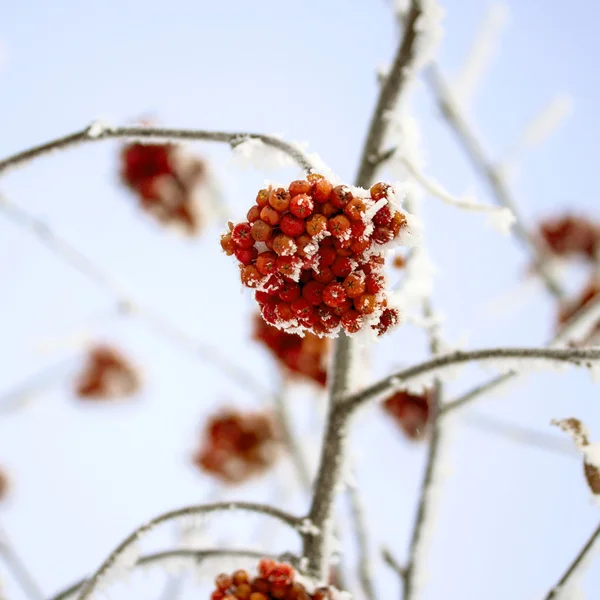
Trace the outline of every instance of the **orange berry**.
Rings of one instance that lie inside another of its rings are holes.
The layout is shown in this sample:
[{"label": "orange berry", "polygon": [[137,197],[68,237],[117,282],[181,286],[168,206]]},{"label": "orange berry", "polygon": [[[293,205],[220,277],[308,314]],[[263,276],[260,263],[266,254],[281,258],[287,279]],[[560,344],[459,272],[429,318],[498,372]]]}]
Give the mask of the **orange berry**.
[{"label": "orange berry", "polygon": [[259,219],[253,222],[251,229],[251,235],[254,240],[261,242],[265,242],[270,239],[273,231],[272,227],[264,221]]},{"label": "orange berry", "polygon": [[372,294],[364,294],[353,299],[354,306],[357,311],[362,314],[369,314],[373,313],[376,307],[377,303],[376,296]]},{"label": "orange berry", "polygon": [[258,193],[256,199],[256,203],[260,208],[267,206],[270,192],[270,189],[261,189]]},{"label": "orange berry", "polygon": [[311,192],[312,186],[310,182],[306,180],[297,180],[292,182],[289,186],[289,192],[292,197],[302,194],[308,194]]},{"label": "orange berry", "polygon": [[370,194],[372,199],[376,200],[376,201],[387,197],[388,192],[391,188],[391,185],[381,182],[380,182],[373,185],[370,189]]},{"label": "orange berry", "polygon": [[327,218],[323,215],[318,214],[314,214],[306,221],[306,230],[309,235],[315,236],[326,231],[328,227]]},{"label": "orange berry", "polygon": [[345,236],[350,229],[351,224],[349,219],[345,215],[341,214],[334,217],[330,218],[327,224],[327,228],[330,233],[334,236],[338,238]]},{"label": "orange berry", "polygon": [[283,188],[272,189],[269,195],[269,203],[272,208],[281,213],[288,209],[291,198],[290,193]]},{"label": "orange berry", "polygon": [[294,254],[296,247],[293,238],[287,235],[283,234],[279,234],[273,238],[273,249],[278,255],[283,256],[288,256]]},{"label": "orange berry", "polygon": [[269,225],[274,226],[278,224],[281,216],[276,210],[269,205],[263,207],[260,214],[260,218]]},{"label": "orange berry", "polygon": [[333,188],[332,183],[323,178],[313,182],[312,195],[315,201],[322,204],[328,201],[331,195]]}]

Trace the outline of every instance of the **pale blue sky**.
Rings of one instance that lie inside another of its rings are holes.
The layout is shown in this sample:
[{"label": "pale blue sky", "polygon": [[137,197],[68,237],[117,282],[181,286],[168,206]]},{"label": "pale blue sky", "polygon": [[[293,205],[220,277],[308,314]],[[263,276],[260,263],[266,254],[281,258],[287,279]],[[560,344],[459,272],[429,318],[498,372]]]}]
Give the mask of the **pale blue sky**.
[{"label": "pale blue sky", "polygon": [[[377,90],[375,69],[390,62],[397,32],[384,0],[342,0],[192,2],[188,0],[85,3],[65,0],[53,4],[26,0],[4,7],[0,31],[7,61],[0,73],[0,157],[81,127],[98,117],[119,125],[149,114],[167,126],[281,133],[290,139],[304,140],[341,176],[352,179]],[[0,215],[1,345],[0,389],[10,389],[28,375],[73,353],[69,346],[41,354],[39,342],[60,339],[89,322],[92,334],[118,340],[144,369],[148,385],[138,402],[116,407],[82,407],[66,392],[67,380],[61,381],[28,408],[0,419],[0,462],[13,472],[16,490],[0,516],[48,595],[95,567],[130,530],[152,515],[210,495],[210,482],[190,468],[188,460],[201,419],[224,398],[251,406],[255,399],[136,320],[98,319],[97,314],[110,310],[112,300]],[[42,159],[3,178],[1,192],[46,220],[84,253],[114,274],[136,298],[143,299],[196,336],[222,348],[269,383],[271,366],[265,353],[247,343],[250,298],[240,292],[233,264],[219,252],[215,228],[193,243],[167,234],[139,215],[130,196],[116,184],[117,144],[104,142]],[[439,537],[431,551],[431,581],[424,600],[453,596],[469,599],[536,598],[557,578],[598,521],[598,511],[590,505],[578,461],[516,446],[461,426],[439,523]],[[527,154],[514,190],[528,219],[570,206],[597,212],[597,159],[600,149],[597,7],[595,2],[512,2],[503,44],[474,106],[473,118],[495,156],[502,157],[528,120],[559,91],[574,96],[574,113],[544,146]],[[455,344],[466,331],[470,347],[542,343],[551,333],[554,308],[539,287],[525,293],[517,308],[498,314],[490,310],[492,300],[517,294],[527,262],[520,247],[483,226],[480,216],[460,213],[428,198],[424,204],[428,248],[440,268],[434,300],[446,316],[445,335]],[[422,461],[422,448],[409,446],[375,410],[356,426],[355,441],[372,530],[403,558]],[[551,417],[581,416],[600,437],[598,394],[587,373],[533,375],[523,384],[478,408],[548,432]],[[491,200],[422,89],[415,98],[432,175],[457,194],[472,185],[483,202]],[[448,0],[440,62],[449,75],[459,68],[488,3],[481,0]],[[229,202],[241,216],[265,177],[284,179],[288,174],[245,171],[230,166],[228,149],[199,144],[198,151],[210,158]],[[423,357],[422,335],[408,327],[378,347],[376,372]],[[311,433],[308,390],[303,390],[296,406],[303,435]],[[397,594],[394,578],[378,564],[381,598]],[[264,486],[249,486],[238,495],[264,499]],[[449,386],[456,391],[466,387],[474,372]],[[156,597],[158,588],[142,587],[147,597]],[[302,511],[301,499],[290,507]]]}]

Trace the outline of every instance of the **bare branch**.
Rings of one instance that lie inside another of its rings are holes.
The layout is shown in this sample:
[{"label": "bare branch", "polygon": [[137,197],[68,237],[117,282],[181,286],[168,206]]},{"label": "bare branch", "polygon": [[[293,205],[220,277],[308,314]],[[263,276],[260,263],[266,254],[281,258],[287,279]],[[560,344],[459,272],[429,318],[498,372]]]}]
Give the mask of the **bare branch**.
[{"label": "bare branch", "polygon": [[518,205],[506,183],[488,157],[482,145],[472,131],[453,98],[450,90],[443,77],[439,68],[436,64],[431,64],[425,71],[425,79],[435,96],[441,111],[447,122],[453,130],[476,169],[489,186],[497,203],[509,209],[515,217],[514,231],[516,235],[532,254],[536,268],[549,292],[557,298],[561,298],[565,295],[562,287],[548,268],[548,264],[551,254],[541,241],[534,238],[527,229],[518,209]]},{"label": "bare branch", "polygon": [[0,527],[0,555],[26,595],[31,600],[43,600],[44,596],[38,583],[20,556],[17,552],[6,531],[3,527]]},{"label": "bare branch", "polygon": [[[197,565],[207,559],[223,557],[237,557],[259,559],[264,557],[268,557],[296,564],[300,561],[296,558],[287,553],[279,556],[253,550],[235,549],[220,549],[198,550],[181,549],[156,553],[143,556],[136,562],[135,568],[140,568],[150,566],[157,565],[178,559],[192,559]],[[64,600],[77,592],[84,585],[86,578],[79,581],[48,599],[49,600]]]},{"label": "bare branch", "polygon": [[565,586],[571,582],[573,577],[577,575],[587,559],[589,554],[600,537],[600,526],[599,524],[593,533],[556,585],[549,591],[544,600],[552,600],[558,597],[560,592]]},{"label": "bare branch", "polygon": [[234,147],[248,140],[259,140],[265,144],[281,151],[291,157],[300,167],[309,172],[315,168],[309,157],[295,145],[284,141],[278,137],[256,133],[234,132],[219,132],[200,130],[187,130],[145,127],[113,127],[94,124],[81,130],[12,155],[0,161],[0,174],[8,169],[23,165],[37,158],[58,150],[62,150],[81,144],[110,139],[123,139],[156,142],[206,141],[211,142],[226,143]]},{"label": "bare branch", "polygon": [[375,173],[377,165],[377,158],[380,154],[384,136],[387,128],[386,116],[388,112],[394,108],[410,76],[410,71],[415,59],[415,43],[418,37],[417,23],[422,13],[421,0],[412,0],[404,21],[405,25],[404,34],[397,50],[391,69],[386,78],[381,90],[375,110],[372,116],[366,141],[364,145],[357,177],[356,185],[360,187],[366,187],[370,185]]},{"label": "bare branch", "polygon": [[432,377],[448,369],[460,364],[490,360],[497,361],[518,359],[525,361],[534,361],[539,360],[557,363],[572,364],[576,366],[592,367],[594,362],[600,360],[600,348],[583,349],[521,348],[498,348],[478,350],[468,352],[458,351],[437,357],[429,361],[421,363],[387,377],[359,392],[345,398],[342,405],[352,411],[367,402],[376,398],[390,390],[401,387],[406,387],[414,380],[428,374]]},{"label": "bare branch", "polygon": [[0,210],[14,222],[33,234],[53,253],[95,284],[102,291],[110,294],[122,309],[121,313],[136,315],[161,335],[170,339],[201,357],[205,361],[217,367],[240,386],[245,389],[251,389],[260,395],[271,394],[251,374],[231,361],[216,348],[200,342],[190,337],[186,332],[156,313],[153,309],[142,305],[124,291],[119,283],[108,273],[69,243],[52,229],[41,219],[33,215],[4,196],[0,196]]},{"label": "bare branch", "polygon": [[301,523],[300,519],[285,512],[270,506],[246,502],[219,502],[217,503],[193,506],[189,506],[162,514],[141,526],[128,536],[108,557],[94,574],[82,585],[79,593],[78,600],[85,600],[91,596],[105,575],[118,563],[120,558],[124,555],[146,534],[159,525],[172,520],[185,517],[200,516],[216,512],[223,512],[233,510],[251,512],[271,517],[297,530]]},{"label": "bare branch", "polygon": [[394,556],[389,548],[383,547],[381,550],[381,554],[384,561],[399,577],[401,581],[402,587],[404,588],[406,576],[406,569],[399,562]]},{"label": "bare branch", "polygon": [[[578,338],[585,338],[596,325],[600,317],[600,296],[593,301],[588,303],[577,312],[551,341],[548,347],[555,347]],[[518,371],[512,371],[496,377],[474,388],[456,399],[445,404],[441,409],[441,413],[445,415],[474,401],[487,393],[497,389],[507,382],[520,374]]]}]

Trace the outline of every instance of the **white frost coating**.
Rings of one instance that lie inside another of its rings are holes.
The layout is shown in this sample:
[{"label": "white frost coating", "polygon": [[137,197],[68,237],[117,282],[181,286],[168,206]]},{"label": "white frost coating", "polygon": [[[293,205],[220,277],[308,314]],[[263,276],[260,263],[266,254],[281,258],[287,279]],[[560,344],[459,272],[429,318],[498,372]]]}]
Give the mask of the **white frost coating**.
[{"label": "white frost coating", "polygon": [[461,198],[452,195],[440,184],[436,181],[424,175],[418,168],[408,157],[403,156],[398,159],[406,168],[409,174],[430,194],[451,206],[469,211],[489,213],[488,223],[490,224],[501,233],[508,235],[510,228],[515,222],[516,218],[508,208],[479,203],[472,197],[466,196]]},{"label": "white frost coating", "polygon": [[584,450],[585,462],[590,465],[600,469],[600,442],[595,442],[587,445]]},{"label": "white frost coating", "polygon": [[297,528],[300,533],[312,535],[317,535],[320,533],[320,529],[309,519],[305,517]]},{"label": "white frost coating", "polygon": [[445,15],[445,11],[437,0],[422,0],[421,5],[422,11],[415,24],[415,29],[418,34],[415,43],[415,59],[413,63],[413,70],[420,69],[433,59],[443,36],[443,32],[442,21]]},{"label": "white frost coating", "polygon": [[126,580],[130,575],[140,556],[140,549],[138,543],[133,543],[124,550],[116,559],[98,582],[96,590],[104,589],[116,582]]},{"label": "white frost coating", "polygon": [[295,164],[293,159],[288,155],[280,150],[264,143],[260,139],[250,138],[236,145],[232,150],[231,163],[241,168],[246,168],[253,167],[262,171],[270,171],[292,166]]},{"label": "white frost coating", "polygon": [[489,6],[461,69],[450,86],[455,100],[463,109],[468,110],[499,46],[499,37],[508,21],[509,13],[508,5],[502,3],[497,3]]},{"label": "white frost coating", "polygon": [[104,134],[106,131],[110,131],[112,128],[111,126],[100,120],[95,120],[89,127],[87,131],[87,136],[90,138],[97,138]]},{"label": "white frost coating", "polygon": [[559,94],[548,103],[530,122],[526,127],[519,138],[500,165],[499,169],[502,173],[511,174],[516,168],[520,159],[525,151],[543,143],[556,131],[565,119],[569,117],[572,112],[573,104],[573,98],[567,94]]}]

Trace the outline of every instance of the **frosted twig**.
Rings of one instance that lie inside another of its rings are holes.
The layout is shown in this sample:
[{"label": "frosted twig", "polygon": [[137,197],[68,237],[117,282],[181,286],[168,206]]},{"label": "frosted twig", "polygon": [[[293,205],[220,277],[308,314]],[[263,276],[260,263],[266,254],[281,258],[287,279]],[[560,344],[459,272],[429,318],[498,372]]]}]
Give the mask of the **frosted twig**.
[{"label": "frosted twig", "polygon": [[111,295],[122,309],[123,314],[134,314],[160,334],[173,340],[199,356],[205,361],[217,367],[243,388],[252,389],[258,394],[264,395],[269,393],[251,374],[231,361],[217,349],[192,338],[184,331],[148,307],[142,305],[125,293],[118,282],[107,272],[73,246],[40,219],[9,200],[4,196],[0,196],[0,210],[14,222],[37,237],[49,250],[95,284],[102,291]]},{"label": "frosted twig", "polygon": [[27,597],[31,600],[43,600],[44,596],[38,583],[22,559],[16,551],[5,529],[0,526],[0,556],[3,560],[8,568],[12,573]]},{"label": "frosted twig", "polygon": [[392,553],[390,549],[386,547],[381,548],[381,554],[384,562],[397,574],[400,579],[402,588],[403,590],[404,588],[406,577],[406,569],[399,562]]},{"label": "frosted twig", "polygon": [[419,35],[417,24],[422,13],[421,0],[411,0],[410,7],[404,19],[404,34],[399,45],[391,68],[382,86],[374,112],[372,116],[366,141],[363,147],[356,183],[358,187],[368,187],[375,174],[381,149],[387,126],[386,116],[395,106],[410,76],[410,72],[416,56],[416,42]]},{"label": "frosted twig", "polygon": [[[581,308],[567,323],[556,336],[552,339],[548,345],[550,347],[557,347],[575,338],[580,337],[585,338],[597,323],[600,318],[600,296]],[[486,382],[475,387],[468,392],[455,399],[443,405],[441,412],[444,415],[464,406],[499,387],[510,380],[519,375],[519,371],[511,371],[491,379]]]},{"label": "frosted twig", "polygon": [[162,514],[141,526],[128,536],[107,558],[93,575],[88,578],[79,591],[78,600],[85,600],[91,596],[104,577],[119,560],[125,554],[135,546],[143,536],[159,525],[175,519],[191,516],[198,516],[216,512],[223,512],[233,510],[246,511],[271,517],[296,530],[300,525],[300,519],[276,508],[267,505],[245,502],[219,502],[217,503],[185,507]]},{"label": "frosted twig", "polygon": [[460,364],[489,360],[498,361],[519,359],[525,362],[537,360],[583,366],[590,368],[595,362],[600,360],[600,348],[575,349],[551,348],[496,348],[471,351],[457,351],[437,357],[404,370],[387,377],[359,392],[343,399],[342,405],[351,411],[386,392],[397,387],[404,387],[413,380],[430,373],[432,377],[448,369]]},{"label": "frosted twig", "polygon": [[[334,342],[332,364],[329,371],[330,385],[327,419],[314,491],[308,517],[318,530],[318,534],[304,536],[303,553],[308,560],[308,573],[320,580],[326,580],[333,529],[332,521],[333,503],[341,480],[347,429],[350,414],[339,402],[341,398],[349,393],[355,351],[353,341],[343,333]],[[377,167],[376,163],[387,128],[387,116],[397,103],[406,86],[416,55],[415,44],[418,37],[417,24],[422,12],[421,0],[412,0],[406,16],[404,34],[400,42],[391,68],[381,89],[371,120],[359,163],[356,185],[365,188],[370,185]]]},{"label": "frosted twig", "polygon": [[492,434],[501,436],[511,441],[530,447],[541,449],[572,458],[578,458],[578,454],[572,449],[571,445],[554,435],[543,433],[530,428],[521,426],[519,424],[480,414],[469,414],[465,419],[465,424],[469,426]]},{"label": "frosted twig", "polygon": [[558,597],[562,588],[563,588],[577,575],[581,568],[585,563],[588,555],[600,537],[600,525],[597,527],[583,547],[556,585],[551,589],[545,597],[544,600],[552,600]]},{"label": "frosted twig", "polygon": [[358,567],[359,578],[364,596],[369,600],[376,600],[376,594],[373,582],[374,578],[370,553],[370,548],[367,523],[366,521],[363,500],[359,490],[358,485],[354,479],[355,475],[354,472],[352,476],[353,481],[348,486],[347,496],[349,498],[355,537],[357,542],[359,569]]},{"label": "frosted twig", "polygon": [[409,550],[409,555],[405,570],[403,600],[412,600],[415,592],[415,575],[416,569],[419,565],[417,560],[419,545],[422,540],[424,527],[429,517],[429,495],[435,478],[434,473],[439,454],[440,445],[440,433],[442,424],[439,418],[440,396],[437,392],[434,396],[434,403],[432,407],[431,434],[427,454],[425,471],[421,487],[418,504],[417,513],[413,527]]},{"label": "frosted twig", "polygon": [[453,98],[450,90],[444,79],[438,66],[432,63],[424,71],[425,79],[435,96],[441,111],[447,122],[453,130],[476,169],[488,184],[498,204],[510,210],[515,217],[514,230],[515,234],[530,251],[533,256],[536,269],[549,292],[557,298],[561,298],[565,295],[562,287],[548,267],[548,263],[551,256],[547,248],[528,231],[519,212],[517,203],[506,183],[487,155],[482,145],[472,131]]},{"label": "frosted twig", "polygon": [[24,164],[56,150],[62,150],[81,144],[109,139],[123,139],[153,142],[207,141],[229,144],[233,147],[247,140],[256,139],[287,154],[306,171],[310,171],[315,167],[310,159],[295,145],[289,143],[277,137],[263,134],[240,132],[219,132],[200,130],[188,130],[146,127],[116,127],[104,126],[100,128],[95,123],[86,128],[15,154],[0,160],[0,174],[4,171]]},{"label": "frosted twig", "polygon": [[461,209],[476,212],[483,212],[492,215],[503,216],[509,225],[513,223],[515,219],[510,210],[505,207],[501,207],[485,204],[477,203],[470,199],[456,197],[451,194],[440,184],[436,181],[424,175],[414,163],[407,156],[399,156],[398,158],[406,168],[409,174],[431,195],[441,200],[446,204]]},{"label": "frosted twig", "polygon": [[[146,567],[156,565],[178,559],[191,559],[198,564],[207,559],[223,557],[235,557],[254,558],[259,559],[265,557],[269,557],[279,560],[284,560],[288,562],[298,563],[298,559],[287,553],[283,555],[279,556],[253,550],[235,549],[219,549],[201,550],[179,549],[177,550],[167,551],[150,554],[140,557],[136,563],[134,568]],[[85,583],[87,579],[82,579],[47,600],[64,600],[77,592]]]}]

